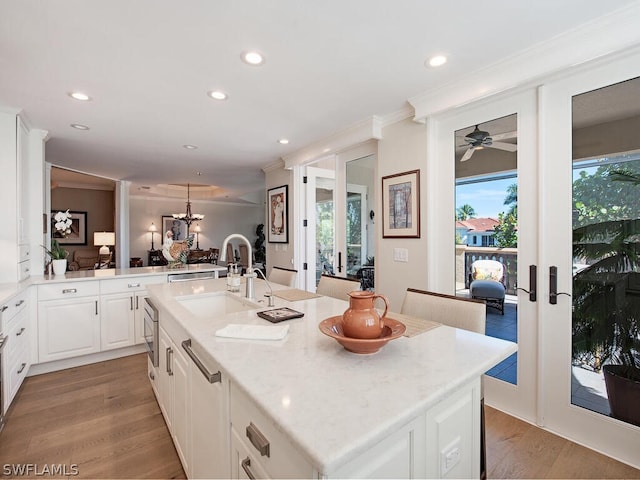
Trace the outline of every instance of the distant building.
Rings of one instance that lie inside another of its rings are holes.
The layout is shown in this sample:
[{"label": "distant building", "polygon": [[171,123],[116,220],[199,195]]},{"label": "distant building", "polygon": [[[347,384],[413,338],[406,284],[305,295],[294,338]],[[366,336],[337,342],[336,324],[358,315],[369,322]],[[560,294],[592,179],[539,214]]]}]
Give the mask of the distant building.
[{"label": "distant building", "polygon": [[459,236],[462,244],[470,246],[479,246],[488,247],[495,246],[494,236],[496,227],[499,223],[498,219],[492,218],[469,218],[471,219],[456,221],[456,232]]}]

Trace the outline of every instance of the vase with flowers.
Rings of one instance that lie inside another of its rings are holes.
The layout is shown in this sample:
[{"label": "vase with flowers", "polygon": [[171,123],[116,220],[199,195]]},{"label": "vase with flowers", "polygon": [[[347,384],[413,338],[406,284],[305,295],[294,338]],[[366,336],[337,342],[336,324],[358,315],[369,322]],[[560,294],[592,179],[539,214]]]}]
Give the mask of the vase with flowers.
[{"label": "vase with flowers", "polygon": [[[51,240],[51,249],[42,246],[50,257],[53,268],[54,274],[65,274],[67,267],[67,261],[68,251],[67,251],[61,247],[57,239],[53,238]],[[64,238],[71,233],[71,226],[72,224],[71,215],[67,209],[65,212],[59,211],[54,216],[53,228],[58,235]]]}]

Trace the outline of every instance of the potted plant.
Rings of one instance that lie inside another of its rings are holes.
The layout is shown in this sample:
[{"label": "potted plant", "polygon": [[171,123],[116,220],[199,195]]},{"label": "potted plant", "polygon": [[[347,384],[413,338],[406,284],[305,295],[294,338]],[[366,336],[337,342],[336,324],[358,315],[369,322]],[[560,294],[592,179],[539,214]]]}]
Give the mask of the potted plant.
[{"label": "potted plant", "polygon": [[[576,228],[573,234],[573,257],[596,260],[574,276],[572,338],[572,354],[574,363],[588,366],[595,371],[603,370],[612,417],[640,426],[640,335],[640,219],[623,219],[600,222]],[[629,182],[636,186],[640,184],[640,174],[615,169],[609,175],[613,180]]]},{"label": "potted plant", "polygon": [[[56,238],[52,238],[50,250],[43,246],[43,247],[51,259],[53,267],[54,274],[65,274],[67,267],[67,260],[68,252],[62,248]],[[64,212],[60,211],[55,214],[52,220],[54,232],[64,238],[71,233],[71,227],[72,223],[71,216],[68,209]]]}]

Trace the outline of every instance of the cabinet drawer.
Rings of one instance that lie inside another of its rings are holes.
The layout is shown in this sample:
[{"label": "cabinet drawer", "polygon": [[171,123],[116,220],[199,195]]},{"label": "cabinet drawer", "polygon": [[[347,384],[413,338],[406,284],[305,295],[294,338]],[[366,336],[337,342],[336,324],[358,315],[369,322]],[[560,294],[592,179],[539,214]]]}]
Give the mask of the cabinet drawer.
[{"label": "cabinet drawer", "polygon": [[6,330],[7,342],[5,351],[6,355],[5,359],[10,365],[14,358],[23,350],[25,350],[28,343],[27,339],[28,337],[27,312],[23,309],[12,319],[10,327]]},{"label": "cabinet drawer", "polygon": [[30,262],[28,261],[23,261],[18,264],[18,281],[20,282],[30,277]]},{"label": "cabinet drawer", "polygon": [[30,366],[28,352],[25,348],[16,359],[14,362],[9,364],[7,392],[8,395],[7,404],[10,404],[14,397],[27,374]]},{"label": "cabinet drawer", "polygon": [[153,284],[166,283],[166,275],[152,275],[150,276],[138,276],[119,279],[101,280],[100,283],[100,290],[102,294],[117,293],[131,291],[140,291],[145,289],[146,285]]},{"label": "cabinet drawer", "polygon": [[61,299],[97,295],[99,295],[99,282],[95,281],[86,281],[82,282],[72,282],[56,283],[41,285],[38,286],[38,300],[57,300]]},{"label": "cabinet drawer", "polygon": [[18,262],[21,262],[29,260],[30,256],[30,246],[27,244],[21,244],[23,245],[19,245],[18,250],[19,248],[19,257]]},{"label": "cabinet drawer", "polygon": [[28,292],[24,291],[19,293],[10,299],[2,305],[2,316],[5,330],[11,328],[11,324],[13,319],[18,312],[22,310],[26,307],[27,300],[26,300]]},{"label": "cabinet drawer", "polygon": [[[259,464],[271,478],[312,478],[314,470],[310,464],[289,441],[286,437],[268,417],[258,409],[245,393],[241,391],[232,382],[230,390],[230,409],[232,426],[241,438],[247,449],[251,454],[253,464]],[[262,454],[257,446],[251,442],[247,435],[247,428],[251,429],[250,434],[256,439],[256,443],[261,443],[256,437],[262,435],[262,441],[268,443],[268,454]]]}]

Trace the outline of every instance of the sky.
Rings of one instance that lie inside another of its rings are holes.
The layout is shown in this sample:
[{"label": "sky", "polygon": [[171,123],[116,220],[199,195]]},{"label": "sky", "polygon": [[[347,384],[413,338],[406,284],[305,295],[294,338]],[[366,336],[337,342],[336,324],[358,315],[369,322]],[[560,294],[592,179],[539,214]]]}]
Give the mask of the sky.
[{"label": "sky", "polygon": [[498,213],[507,211],[509,209],[504,204],[504,199],[506,198],[508,186],[518,181],[514,178],[508,178],[484,182],[461,185],[456,187],[456,209],[465,204],[471,205],[474,209],[476,213],[475,218],[482,218],[491,217],[497,219]]}]

